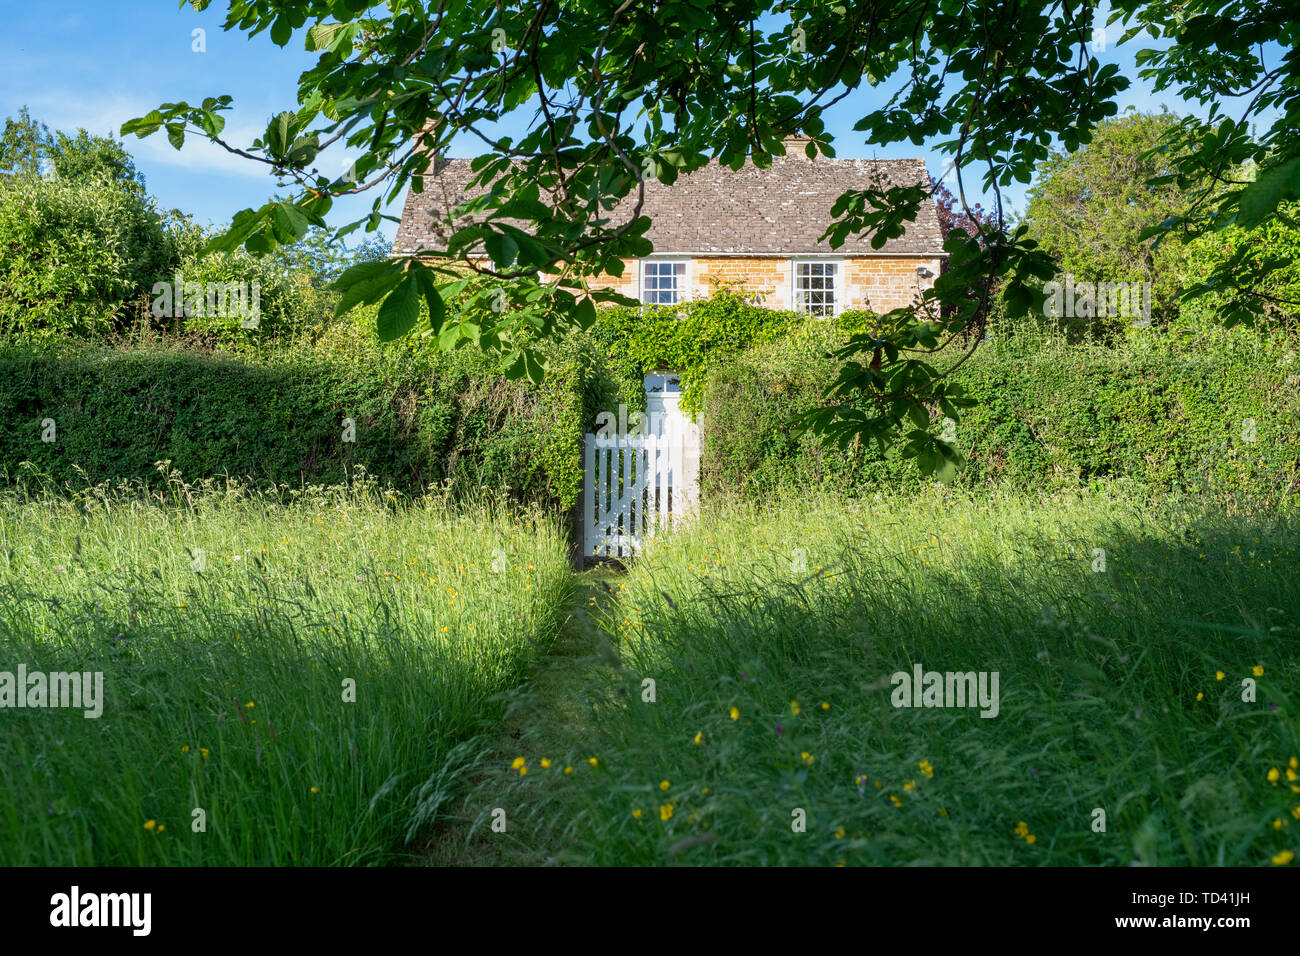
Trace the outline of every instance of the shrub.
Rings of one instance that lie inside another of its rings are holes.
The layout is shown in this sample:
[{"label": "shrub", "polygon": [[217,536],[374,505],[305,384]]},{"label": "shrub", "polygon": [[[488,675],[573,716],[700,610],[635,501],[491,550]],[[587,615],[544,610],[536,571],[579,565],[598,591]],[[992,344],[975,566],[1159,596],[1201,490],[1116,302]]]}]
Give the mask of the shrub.
[{"label": "shrub", "polygon": [[180,331],[231,348],[251,346],[288,335],[318,329],[332,318],[333,295],[316,286],[307,272],[288,270],[269,258],[259,259],[241,251],[188,257],[178,265],[177,274],[154,286],[151,308],[154,319]]},{"label": "shrub", "polygon": [[631,390],[634,401],[643,375],[660,368],[681,372],[682,408],[690,413],[699,410],[702,383],[710,365],[736,355],[750,345],[774,340],[806,319],[793,312],[770,310],[750,303],[732,291],[722,291],[707,299],[694,300],[675,306],[615,307],[600,310],[590,338],[607,352],[616,376],[634,386]]},{"label": "shrub", "polygon": [[1287,223],[1295,222],[1300,204],[1285,203],[1279,210],[1288,218],[1276,218],[1250,233],[1234,228],[1204,234],[1189,243],[1186,260],[1180,279],[1185,290],[1206,283],[1213,271],[1240,252],[1247,267],[1257,268],[1267,261],[1277,262],[1278,268],[1269,275],[1262,289],[1240,290],[1230,287],[1208,288],[1205,294],[1182,301],[1182,318],[1189,326],[1204,327],[1221,315],[1228,315],[1228,325],[1233,323],[1233,304],[1242,304],[1258,325],[1300,329],[1300,229]]},{"label": "shrub", "polygon": [[60,335],[83,337],[101,335],[125,324],[131,303],[149,289],[156,275],[169,270],[174,256],[160,215],[139,190],[105,180],[77,181],[14,176],[0,192],[0,333],[44,339]]},{"label": "shrub", "polygon": [[[1169,156],[1146,154],[1178,120],[1173,114],[1131,112],[1098,123],[1090,142],[1071,153],[1053,152],[1039,167],[1025,216],[1031,237],[1058,261],[1061,272],[1083,282],[1152,282],[1152,313],[1159,324],[1172,320],[1177,312],[1177,275],[1186,247],[1172,238],[1155,248],[1150,240],[1138,241],[1141,230],[1185,211],[1186,199],[1175,184],[1149,187],[1147,179],[1169,172]],[[1115,338],[1131,320],[1101,316],[1060,319],[1061,324],[1075,336],[1104,339]]]}]

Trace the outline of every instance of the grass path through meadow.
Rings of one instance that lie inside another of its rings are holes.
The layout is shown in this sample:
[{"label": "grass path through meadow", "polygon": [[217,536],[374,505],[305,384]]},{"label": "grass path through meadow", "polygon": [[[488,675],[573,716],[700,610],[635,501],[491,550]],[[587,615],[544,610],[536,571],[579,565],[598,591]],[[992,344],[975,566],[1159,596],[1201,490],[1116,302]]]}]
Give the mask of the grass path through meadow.
[{"label": "grass path through meadow", "polygon": [[[459,812],[443,812],[443,820],[429,841],[428,866],[468,866],[543,865],[556,862],[557,842],[552,828],[514,827],[511,822],[530,816],[527,806],[518,802],[519,792],[510,786],[520,774],[510,765],[520,753],[562,753],[580,747],[590,723],[592,698],[607,694],[621,667],[608,633],[599,625],[600,616],[610,613],[615,603],[613,592],[626,575],[612,570],[596,569],[577,574],[569,616],[561,628],[550,654],[534,662],[528,680],[506,694],[506,715],[491,742],[492,751]],[[491,831],[491,812],[498,807],[506,811],[504,834]],[[550,783],[562,782],[563,768],[554,764],[546,770],[560,769],[560,776],[550,776]]]}]

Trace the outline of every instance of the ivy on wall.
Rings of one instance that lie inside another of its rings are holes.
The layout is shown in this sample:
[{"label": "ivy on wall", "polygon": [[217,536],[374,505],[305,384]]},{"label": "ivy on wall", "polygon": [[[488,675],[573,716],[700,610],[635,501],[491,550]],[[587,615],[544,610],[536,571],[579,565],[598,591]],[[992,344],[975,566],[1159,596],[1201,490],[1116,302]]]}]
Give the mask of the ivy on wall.
[{"label": "ivy on wall", "polygon": [[681,374],[681,409],[694,416],[701,408],[704,384],[710,369],[725,364],[749,347],[782,340],[805,326],[831,325],[837,328],[858,330],[871,316],[863,312],[845,312],[829,323],[794,312],[769,309],[751,303],[733,290],[720,290],[708,299],[693,300],[674,306],[612,307],[600,310],[589,336],[605,356],[620,385],[619,394],[633,408],[644,375],[664,368]]}]

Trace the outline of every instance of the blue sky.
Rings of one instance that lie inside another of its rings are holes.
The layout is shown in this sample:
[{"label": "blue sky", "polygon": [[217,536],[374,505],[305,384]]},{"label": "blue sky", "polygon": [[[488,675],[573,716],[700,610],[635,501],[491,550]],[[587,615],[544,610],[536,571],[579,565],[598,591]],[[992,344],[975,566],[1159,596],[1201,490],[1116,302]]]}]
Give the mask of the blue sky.
[{"label": "blue sky", "polygon": [[[0,13],[8,27],[0,39],[0,116],[12,116],[25,104],[35,117],[56,129],[85,128],[97,134],[115,134],[125,120],[143,115],[162,103],[228,93],[234,97],[234,111],[227,115],[227,133],[236,144],[245,145],[260,134],[272,114],[296,106],[296,79],[316,58],[303,50],[300,36],[286,49],[276,47],[265,32],[254,39],[220,30],[226,4],[217,0],[202,14],[167,0],[0,0]],[[261,165],[227,154],[203,140],[189,140],[182,151],[173,150],[162,135],[141,140],[132,136],[125,141],[147,181],[148,188],[164,206],[182,209],[203,222],[224,223],[240,208],[259,205],[277,192],[276,184]],[[871,107],[875,90],[848,99],[827,119],[841,157],[893,158],[923,155],[934,174],[944,167],[937,153],[903,143],[888,149],[869,149],[851,129],[853,122]],[[1116,49],[1119,29],[1112,29],[1099,60],[1118,63],[1133,83],[1119,104],[1147,110],[1163,104],[1189,113],[1194,109],[1170,96],[1156,98],[1138,78],[1132,60],[1138,41]],[[330,220],[338,226],[369,211],[370,197],[338,202]],[[340,151],[323,159],[321,168],[343,170],[350,160]],[[1023,187],[1008,192],[1012,208],[1023,208]],[[206,52],[196,52],[194,30],[203,30]],[[400,215],[400,203],[388,212]]]}]

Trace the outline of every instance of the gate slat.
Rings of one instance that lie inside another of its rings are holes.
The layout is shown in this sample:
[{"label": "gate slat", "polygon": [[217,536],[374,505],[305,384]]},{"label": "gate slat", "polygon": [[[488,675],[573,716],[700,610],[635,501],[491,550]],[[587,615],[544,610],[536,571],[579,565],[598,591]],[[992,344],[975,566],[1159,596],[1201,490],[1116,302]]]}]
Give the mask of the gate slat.
[{"label": "gate slat", "polygon": [[645,501],[646,505],[646,537],[652,535],[657,525],[657,503],[656,499],[658,487],[658,436],[652,433],[647,439],[645,462],[647,473]]},{"label": "gate slat", "polygon": [[684,471],[684,456],[685,434],[679,430],[672,438],[674,461],[673,467],[674,489],[673,514],[673,527],[677,527],[681,521],[684,508],[684,497],[682,483]]},{"label": "gate slat", "polygon": [[[624,444],[622,454],[622,482],[617,499],[620,503],[620,516],[621,532],[625,542],[635,532],[631,525],[631,502],[630,487],[632,458],[634,451],[632,443],[629,439]],[[631,551],[629,546],[621,544],[619,551],[621,556]]]},{"label": "gate slat", "polygon": [[583,556],[594,556],[594,542],[593,527],[595,520],[595,485],[594,481],[595,467],[595,435],[587,434],[584,444],[584,452],[583,525]]}]

